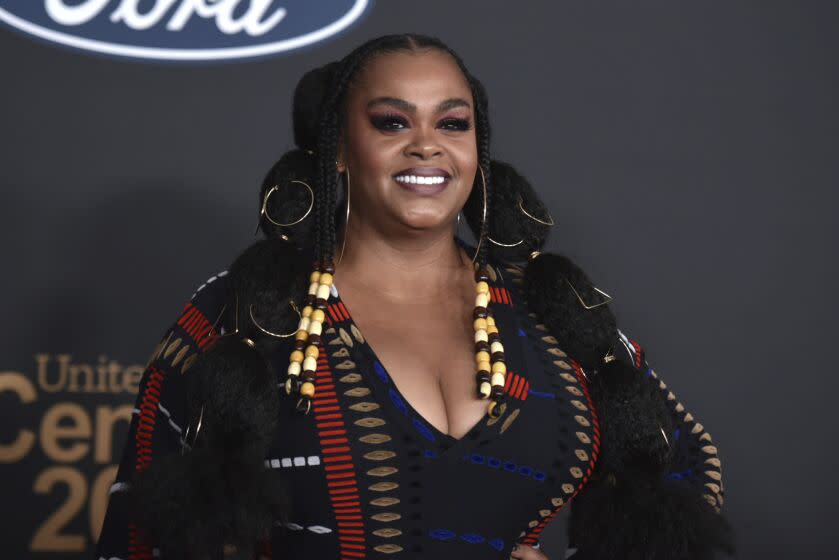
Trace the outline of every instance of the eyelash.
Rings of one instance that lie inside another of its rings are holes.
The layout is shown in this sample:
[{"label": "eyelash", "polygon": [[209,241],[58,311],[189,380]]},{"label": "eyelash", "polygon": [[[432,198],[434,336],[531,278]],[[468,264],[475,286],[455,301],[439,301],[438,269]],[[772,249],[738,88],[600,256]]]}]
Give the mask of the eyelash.
[{"label": "eyelash", "polygon": [[[399,115],[386,114],[384,115],[376,115],[371,117],[371,121],[374,127],[380,130],[391,131],[401,130],[403,128],[397,128],[393,125],[398,125],[401,127],[407,127],[407,120],[403,117]],[[445,130],[458,132],[470,130],[472,127],[471,120],[463,118],[447,118],[440,121],[439,126]]]}]

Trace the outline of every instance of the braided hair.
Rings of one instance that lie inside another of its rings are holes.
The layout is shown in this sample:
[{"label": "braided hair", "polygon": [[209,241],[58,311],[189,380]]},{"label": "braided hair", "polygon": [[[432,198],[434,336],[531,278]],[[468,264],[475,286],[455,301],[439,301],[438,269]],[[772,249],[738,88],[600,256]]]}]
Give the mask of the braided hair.
[{"label": "braided hair", "polygon": [[[312,263],[332,263],[341,219],[339,208],[340,179],[336,167],[347,96],[360,72],[374,57],[388,53],[434,49],[451,55],[466,79],[473,95],[479,170],[462,212],[478,243],[477,263],[525,263],[524,295],[531,310],[536,313],[566,351],[592,373],[622,366],[602,362],[617,336],[616,320],[606,304],[588,311],[579,307],[578,298],[590,301],[599,297],[585,273],[566,257],[540,253],[549,233],[549,221],[531,218],[550,214],[529,182],[509,164],[491,159],[488,99],[482,83],[470,73],[458,55],[438,39],[416,34],[386,35],[364,43],[340,60],[306,72],[297,85],[293,102],[293,131],[296,148],[282,155],[265,176],[259,195],[261,239],[243,252],[230,267],[230,294],[224,323],[236,327],[202,356],[187,376],[187,412],[193,420],[202,414],[203,427],[189,453],[159,460],[137,477],[131,492],[141,518],[156,539],[164,557],[201,558],[217,555],[224,544],[235,544],[245,557],[250,557],[255,543],[269,536],[273,520],[284,519],[289,506],[279,471],[264,468],[263,462],[277,425],[278,407],[289,405],[281,396],[269,357],[287,342],[269,334],[293,332],[298,319],[293,303],[306,294]],[[624,394],[617,408],[628,414],[652,414],[651,426],[666,421],[666,410],[647,396],[637,399],[636,409]],[[606,442],[608,431],[604,430],[604,455],[619,457],[607,464],[613,470],[620,470],[621,449],[637,442]],[[651,452],[659,474],[667,465],[669,451],[657,448]],[[608,408],[608,395],[603,391],[602,401]]]}]

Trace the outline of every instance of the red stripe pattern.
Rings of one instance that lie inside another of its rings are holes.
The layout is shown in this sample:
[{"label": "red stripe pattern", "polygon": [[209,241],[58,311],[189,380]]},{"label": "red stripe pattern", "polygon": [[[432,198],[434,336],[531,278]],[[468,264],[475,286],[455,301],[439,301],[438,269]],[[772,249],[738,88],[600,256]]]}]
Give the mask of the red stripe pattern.
[{"label": "red stripe pattern", "polygon": [[[326,474],[328,492],[337,524],[337,530],[341,559],[366,558],[366,541],[358,486],[345,423],[338,399],[332,372],[329,366],[324,347],[321,346],[316,368],[315,395],[313,402],[313,412],[321,448],[322,460]],[[336,320],[344,310],[334,305],[328,306],[329,314]]]},{"label": "red stripe pattern", "polygon": [[586,398],[589,410],[591,414],[591,421],[593,429],[593,433],[591,454],[587,468],[581,481],[576,490],[560,505],[555,507],[551,513],[543,518],[534,528],[523,537],[521,543],[529,545],[534,545],[538,540],[541,533],[551,520],[557,515],[559,511],[574,499],[583,489],[592,475],[599,454],[600,442],[600,433],[599,420],[592,400],[590,394],[587,380],[579,363],[576,360],[570,359],[576,376]]},{"label": "red stripe pattern", "polygon": [[192,339],[202,350],[216,340],[218,334],[211,323],[200,310],[191,303],[187,303],[177,323]]},{"label": "red stripe pattern", "polygon": [[511,371],[508,371],[505,386],[505,392],[517,399],[524,401],[526,400],[529,392],[530,386],[529,382],[523,377]]},{"label": "red stripe pattern", "polygon": [[512,300],[509,292],[507,288],[490,286],[490,298],[491,302],[499,304],[508,305],[512,307]]}]

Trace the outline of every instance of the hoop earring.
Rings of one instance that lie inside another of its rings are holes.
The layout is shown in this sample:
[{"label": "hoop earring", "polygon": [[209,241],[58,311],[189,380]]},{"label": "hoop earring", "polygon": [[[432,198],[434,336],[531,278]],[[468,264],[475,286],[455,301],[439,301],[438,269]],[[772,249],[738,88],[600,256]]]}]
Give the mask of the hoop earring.
[{"label": "hoop earring", "polygon": [[[288,338],[295,335],[298,329],[296,329],[291,332],[287,334],[283,334],[275,333],[266,329],[259,324],[254,317],[253,312],[253,304],[249,304],[249,315],[250,319],[256,328],[263,333],[274,338]],[[297,307],[290,299],[289,304],[295,312],[297,312],[298,316],[301,317],[301,315]]]},{"label": "hoop earring", "polygon": [[566,278],[565,279],[566,282],[572,290],[581,304],[586,310],[590,310],[599,307],[608,303],[614,299],[610,295],[596,287],[592,286],[594,290],[605,298],[604,300],[598,303],[592,304],[587,304],[582,298],[579,293],[571,282]]},{"label": "hoop earring", "polygon": [[[281,188],[279,185],[274,185],[268,190],[263,198],[258,221],[255,233],[258,231],[262,216],[272,224],[279,227],[291,227],[303,221],[312,211],[314,203],[314,194],[313,190],[308,184],[303,181],[297,180],[291,180],[288,184],[297,183],[303,185],[308,189],[310,196],[310,203],[304,215],[298,219],[288,223],[284,223],[278,222],[271,218],[267,211],[268,200],[273,193]],[[282,236],[286,239],[287,239],[287,236]]]},{"label": "hoop earring", "polygon": [[540,220],[542,219],[537,218],[526,211],[523,207],[523,200],[520,194],[518,199],[518,206],[521,212],[526,216],[536,222],[546,226],[551,227],[555,225],[555,223],[551,215],[548,214],[548,221]]},{"label": "hoop earring", "polygon": [[347,193],[346,199],[347,198],[345,222],[343,238],[342,242],[342,246],[340,255],[336,264],[339,264],[342,260],[344,253],[346,245],[346,241],[348,234],[348,222],[350,214],[350,206],[351,184],[350,178],[349,167],[347,166],[345,171],[346,175]]},{"label": "hoop earring", "polygon": [[487,236],[487,240],[492,243],[498,246],[506,248],[510,248],[515,247],[520,245],[525,241],[521,238],[518,242],[510,244],[502,243],[497,241],[493,239],[488,235]]},{"label": "hoop earring", "polygon": [[482,216],[480,232],[478,238],[478,242],[476,247],[475,254],[472,259],[472,263],[475,263],[480,250],[481,245],[485,236],[484,231],[486,226],[487,208],[487,189],[485,177],[482,167],[478,164],[478,169],[480,172],[482,180],[483,204]]}]

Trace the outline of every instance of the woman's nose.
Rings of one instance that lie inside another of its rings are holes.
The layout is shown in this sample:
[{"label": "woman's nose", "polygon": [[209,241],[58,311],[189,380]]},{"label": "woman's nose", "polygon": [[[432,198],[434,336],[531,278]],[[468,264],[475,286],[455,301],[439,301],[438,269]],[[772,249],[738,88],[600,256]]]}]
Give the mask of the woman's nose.
[{"label": "woman's nose", "polygon": [[440,155],[443,150],[439,143],[434,139],[432,134],[418,128],[412,137],[412,141],[406,147],[406,155],[423,159],[428,159]]}]

